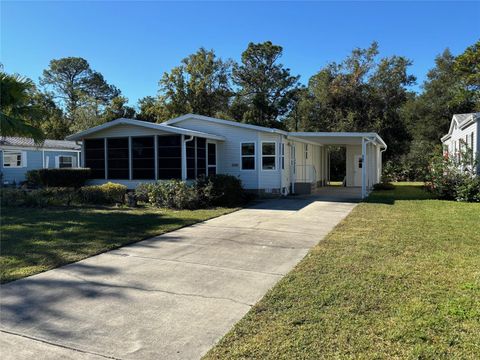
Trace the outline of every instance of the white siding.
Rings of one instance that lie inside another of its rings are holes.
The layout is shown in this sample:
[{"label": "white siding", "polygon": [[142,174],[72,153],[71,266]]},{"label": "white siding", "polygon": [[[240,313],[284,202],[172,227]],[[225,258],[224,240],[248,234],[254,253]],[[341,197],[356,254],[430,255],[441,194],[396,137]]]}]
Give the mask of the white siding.
[{"label": "white siding", "polygon": [[[176,126],[192,130],[200,131],[222,136],[227,139],[223,142],[218,142],[218,165],[217,172],[232,175],[240,178],[245,189],[260,189],[259,181],[261,162],[260,153],[261,155],[261,141],[260,132],[254,130],[237,127],[230,125],[213,123],[196,119],[187,119],[174,125]],[[254,142],[256,146],[256,163],[255,170],[241,170],[241,142]],[[271,177],[267,175],[264,184],[273,185]],[[278,178],[277,187],[279,187],[279,176]],[[277,137],[277,143],[279,135],[273,135]]]}]

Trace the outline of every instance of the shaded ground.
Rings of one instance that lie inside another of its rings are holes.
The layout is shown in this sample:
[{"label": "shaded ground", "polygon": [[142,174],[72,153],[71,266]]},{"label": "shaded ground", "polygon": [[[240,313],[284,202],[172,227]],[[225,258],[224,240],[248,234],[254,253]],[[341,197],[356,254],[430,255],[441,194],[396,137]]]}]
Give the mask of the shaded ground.
[{"label": "shaded ground", "polygon": [[69,263],[133,242],[137,241],[230,212],[232,209],[216,209],[187,211],[179,211],[149,208],[125,209],[105,209],[83,208],[61,209],[11,208],[3,208],[1,213],[0,264],[0,278],[2,283],[14,280],[54,268]]},{"label": "shaded ground", "polygon": [[[325,236],[356,204],[318,201],[313,197],[264,201],[252,207],[111,251],[62,267],[3,285],[1,301],[2,315],[0,338],[1,359],[73,359],[96,358],[149,359],[198,359],[259,301],[265,293],[303,258],[310,248]],[[127,216],[116,224],[110,235],[106,227],[98,232],[105,233],[105,242],[113,241],[115,234],[127,242],[129,234],[135,239],[138,231],[153,231],[148,222],[142,224],[134,215],[131,219]],[[159,224],[163,220],[160,216],[152,222]],[[96,231],[91,231],[89,236],[95,236]]]},{"label": "shaded ground", "polygon": [[393,191],[374,192],[366,203],[362,203],[321,242],[284,278],[206,355],[204,359],[325,359],[336,358],[375,359],[479,359],[480,354],[480,205],[435,200],[419,186],[404,184]]}]

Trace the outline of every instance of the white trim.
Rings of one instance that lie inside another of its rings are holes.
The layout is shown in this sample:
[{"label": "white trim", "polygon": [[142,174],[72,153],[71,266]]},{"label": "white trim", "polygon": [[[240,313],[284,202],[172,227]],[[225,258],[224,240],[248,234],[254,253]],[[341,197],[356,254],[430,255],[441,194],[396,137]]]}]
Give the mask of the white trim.
[{"label": "white trim", "polygon": [[[215,174],[218,174],[218,146],[216,142],[207,140],[206,143],[206,175],[209,176],[209,167],[215,168]],[[210,165],[208,161],[209,152],[208,151],[208,145],[211,144],[215,145],[215,165]]]},{"label": "white trim", "polygon": [[[240,142],[240,162],[239,166],[241,171],[256,171],[257,163],[256,165],[257,159],[257,145],[255,141],[246,141],[244,142]],[[242,162],[243,157],[253,157],[254,159],[254,168],[252,169],[243,169],[243,160]],[[243,155],[242,150],[243,148],[243,144],[253,144],[254,146],[254,154],[252,155]]]},{"label": "white trim", "polygon": [[20,146],[0,145],[0,150],[13,150],[34,151],[43,151],[48,152],[46,151],[55,152],[77,152],[82,150],[80,149],[76,150],[70,149],[60,149],[50,148],[32,147]]},{"label": "white trim", "polygon": [[[23,168],[27,167],[27,155],[26,151],[16,150],[2,150],[2,167],[7,169],[16,168]],[[5,166],[5,155],[20,155],[20,166],[14,165],[16,166]]]},{"label": "white trim", "polygon": [[168,120],[162,123],[163,124],[168,126],[183,121],[190,119],[205,121],[207,121],[219,124],[227,125],[249,129],[254,130],[271,133],[277,133],[287,135],[287,132],[277,129],[264,127],[262,126],[247,124],[233,121],[229,120],[215,118],[201,115],[193,114],[187,114],[179,117]]},{"label": "white trim", "polygon": [[377,133],[371,132],[290,132],[288,134],[288,138],[292,138],[297,141],[300,140],[295,137],[306,137],[319,138],[319,137],[332,138],[358,137],[360,141],[364,137],[374,138],[377,143],[383,147],[387,148],[387,146],[383,139]]},{"label": "white trim", "polygon": [[76,158],[72,155],[56,155],[55,158],[55,168],[59,169],[60,167],[60,158],[62,157],[66,158],[70,158],[71,160],[72,165],[71,168],[76,168],[74,160]]},{"label": "white trim", "polygon": [[[260,163],[260,167],[261,171],[269,172],[270,171],[276,171],[278,170],[277,157],[277,141],[267,140],[263,140],[265,141],[261,141]],[[264,169],[263,166],[263,156],[268,157],[273,157],[274,159],[274,169]],[[274,155],[264,155],[263,153],[263,144],[264,144],[267,143],[274,144],[274,151],[275,151]]]},{"label": "white trim", "polygon": [[123,118],[119,118],[110,122],[105,123],[77,133],[69,136],[65,139],[70,140],[80,140],[90,135],[99,131],[107,129],[114,126],[121,125],[127,125],[138,126],[165,132],[170,133],[202,137],[208,139],[223,141],[226,139],[222,136],[217,135],[181,128],[167,125],[163,124],[152,123],[144,121]]}]

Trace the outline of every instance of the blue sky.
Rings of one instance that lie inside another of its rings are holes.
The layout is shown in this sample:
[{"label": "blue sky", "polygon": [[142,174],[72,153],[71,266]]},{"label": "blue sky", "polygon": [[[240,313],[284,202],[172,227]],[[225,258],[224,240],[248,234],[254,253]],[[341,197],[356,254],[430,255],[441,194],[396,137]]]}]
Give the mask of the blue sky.
[{"label": "blue sky", "polygon": [[103,73],[107,81],[119,87],[133,105],[143,96],[156,94],[161,75],[180,63],[182,58],[194,52],[201,46],[215,50],[218,56],[237,60],[250,41],[259,42],[269,40],[284,47],[282,62],[306,83],[309,77],[331,61],[342,61],[354,47],[366,47],[374,40],[379,42],[381,55],[403,55],[414,61],[411,71],[421,84],[427,72],[433,65],[434,57],[448,47],[456,55],[480,38],[480,27],[473,22],[480,14],[480,2],[265,2],[113,2],[3,2],[1,4],[1,60],[7,72],[24,74],[36,81],[51,59],[69,56],[80,56],[88,60],[94,69]]}]

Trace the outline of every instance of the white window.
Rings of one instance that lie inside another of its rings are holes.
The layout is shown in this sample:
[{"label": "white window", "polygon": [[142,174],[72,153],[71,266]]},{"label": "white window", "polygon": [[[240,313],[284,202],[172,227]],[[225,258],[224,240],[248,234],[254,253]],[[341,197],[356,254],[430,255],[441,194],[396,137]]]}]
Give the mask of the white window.
[{"label": "white window", "polygon": [[73,168],[73,156],[57,156],[56,161],[57,162],[56,167],[59,168]]},{"label": "white window", "polygon": [[241,143],[241,169],[244,170],[255,170],[255,143],[251,142],[252,143]]},{"label": "white window", "polygon": [[285,168],[285,144],[283,143],[281,143],[281,169],[284,170]]},{"label": "white window", "polygon": [[21,151],[3,151],[3,167],[17,168],[26,166],[26,153]]},{"label": "white window", "polygon": [[309,149],[308,144],[305,144],[305,159],[308,159],[309,153]]},{"label": "white window", "polygon": [[262,145],[262,170],[275,170],[276,168],[276,143],[274,142],[263,142]]}]

